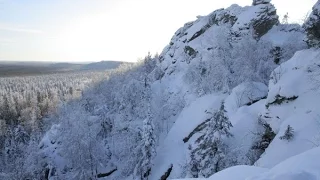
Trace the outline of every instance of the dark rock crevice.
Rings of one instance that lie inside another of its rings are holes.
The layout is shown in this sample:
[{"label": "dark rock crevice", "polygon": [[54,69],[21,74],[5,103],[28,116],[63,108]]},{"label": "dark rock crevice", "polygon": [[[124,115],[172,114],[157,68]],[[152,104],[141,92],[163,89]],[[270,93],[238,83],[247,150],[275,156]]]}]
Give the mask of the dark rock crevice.
[{"label": "dark rock crevice", "polygon": [[106,173],[101,173],[97,174],[97,177],[100,178],[106,177],[111,175],[112,174],[116,171],[117,171],[117,168],[114,169]]},{"label": "dark rock crevice", "polygon": [[209,119],[206,120],[197,126],[188,136],[183,139],[183,142],[186,143],[189,141],[192,136],[198,132],[202,131],[207,125],[205,124],[207,123],[211,120]]},{"label": "dark rock crevice", "polygon": [[266,96],[264,97],[263,97],[260,99],[253,100],[250,102],[244,105],[249,106],[250,106],[255,103],[263,99],[266,99],[268,97]]},{"label": "dark rock crevice", "polygon": [[160,180],[167,180],[170,175],[173,168],[173,164],[171,164],[167,171],[166,171],[164,175],[161,176]]},{"label": "dark rock crevice", "polygon": [[298,97],[299,96],[286,97],[278,95],[277,96],[276,94],[275,99],[274,101],[267,104],[266,103],[266,108],[269,108],[270,105],[276,105],[274,104],[280,105],[286,102],[287,103],[291,101],[293,101],[297,99]]}]

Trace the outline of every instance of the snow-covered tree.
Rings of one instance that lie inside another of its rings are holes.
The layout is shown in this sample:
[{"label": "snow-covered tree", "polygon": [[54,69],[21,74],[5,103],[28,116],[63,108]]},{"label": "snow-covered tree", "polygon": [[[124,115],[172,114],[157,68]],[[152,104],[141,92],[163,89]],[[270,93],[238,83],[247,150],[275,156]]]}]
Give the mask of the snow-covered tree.
[{"label": "snow-covered tree", "polygon": [[[98,169],[101,168],[106,167],[109,158],[107,150],[108,149],[103,141],[98,137],[99,133],[102,129],[102,127],[98,117],[91,116],[85,111],[81,105],[77,105],[73,104],[75,106],[71,106],[65,109],[65,112],[61,118],[62,124],[62,128],[59,137],[61,145],[61,150],[60,154],[67,160],[69,168],[72,168],[71,173],[78,179],[85,179],[96,178],[98,174]],[[71,111],[77,113],[67,113]]]},{"label": "snow-covered tree", "polygon": [[282,22],[280,23],[284,24],[288,24],[289,22],[289,16],[287,12],[283,17]]},{"label": "snow-covered tree", "polygon": [[142,152],[142,157],[140,157],[140,160],[135,169],[135,175],[141,179],[141,180],[148,179],[148,177],[151,171],[152,163],[152,159],[155,157],[156,153],[156,144],[154,132],[154,126],[152,122],[151,118],[148,118],[143,121],[142,138],[141,150]]},{"label": "snow-covered tree", "polygon": [[197,169],[200,169],[197,176],[194,172],[190,173],[195,177],[199,176],[204,177],[208,177],[217,172],[227,167],[227,160],[226,156],[228,152],[228,146],[224,143],[223,138],[228,138],[234,136],[229,132],[232,125],[227,116],[226,117],[226,112],[224,108],[224,103],[222,103],[219,110],[211,114],[210,120],[206,129],[206,132],[202,135],[196,140],[197,147],[191,152],[191,156],[195,156],[190,159],[196,159],[199,163]]},{"label": "snow-covered tree", "polygon": [[9,127],[7,130],[5,135],[4,146],[2,150],[2,155],[0,158],[1,161],[2,159],[3,164],[0,164],[0,168],[3,172],[7,174],[14,179],[22,179],[26,178],[26,172],[25,174],[24,169],[26,154],[26,148],[27,148],[30,137],[29,135],[22,126],[18,125],[17,127]]},{"label": "snow-covered tree", "polygon": [[189,161],[187,165],[187,169],[189,176],[194,178],[198,178],[198,174],[200,170],[199,169],[199,161],[196,159],[195,154],[196,153],[192,153],[193,151],[191,144],[190,146],[189,144],[188,149],[190,153],[190,157]]}]

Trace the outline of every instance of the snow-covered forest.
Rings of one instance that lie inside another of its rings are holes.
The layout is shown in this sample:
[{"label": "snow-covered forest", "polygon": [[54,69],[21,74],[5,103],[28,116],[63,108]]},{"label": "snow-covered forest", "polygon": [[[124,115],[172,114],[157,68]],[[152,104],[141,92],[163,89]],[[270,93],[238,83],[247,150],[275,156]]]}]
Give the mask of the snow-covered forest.
[{"label": "snow-covered forest", "polygon": [[0,114],[1,119],[6,121],[6,124],[12,125],[21,123],[30,119],[33,121],[40,119],[55,109],[58,104],[75,98],[80,97],[82,91],[88,87],[92,83],[99,81],[103,78],[108,78],[108,72],[83,72],[81,73],[72,73],[56,74],[37,76],[15,77],[0,78],[1,87],[0,88],[1,116]]},{"label": "snow-covered forest", "polygon": [[[46,123],[45,119],[51,115],[57,113],[58,107],[70,101],[81,97],[81,94],[90,86],[104,79],[107,79],[111,71],[105,72],[87,72],[54,74],[46,75],[32,76],[4,77],[0,78],[0,125],[1,123],[0,135],[1,161],[3,162],[1,168],[2,171],[8,170],[15,166],[17,156],[23,155],[22,150],[23,152],[30,141],[35,137],[40,138],[42,133],[45,131]],[[18,160],[22,161],[23,159]]]},{"label": "snow-covered forest", "polygon": [[287,20],[281,21],[271,0],[253,0],[252,5],[243,7],[234,4],[228,8],[216,10],[206,16],[198,16],[197,20],[187,23],[177,31],[160,55],[148,55],[136,64],[125,64],[114,70],[105,72],[48,75],[0,79],[0,136],[0,179],[40,179],[57,180],[62,179],[159,180],[193,178],[199,178],[215,180],[249,180],[258,179],[269,180],[292,179],[315,180],[320,178],[319,170],[320,138],[320,112],[318,108],[320,97],[320,0],[316,3],[310,15],[303,24],[289,24]]}]

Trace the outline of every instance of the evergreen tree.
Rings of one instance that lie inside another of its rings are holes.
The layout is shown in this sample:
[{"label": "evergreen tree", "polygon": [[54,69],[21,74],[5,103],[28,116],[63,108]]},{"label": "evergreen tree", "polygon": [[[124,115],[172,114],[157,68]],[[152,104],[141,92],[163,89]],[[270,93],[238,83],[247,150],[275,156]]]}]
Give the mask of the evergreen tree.
[{"label": "evergreen tree", "polygon": [[284,135],[280,137],[281,140],[285,140],[290,141],[294,136],[294,129],[289,125],[288,125]]},{"label": "evergreen tree", "polygon": [[[194,171],[190,173],[193,174],[193,177],[201,176],[206,178],[217,172],[222,170],[222,169],[226,168],[227,164],[226,155],[228,151],[228,147],[223,141],[222,137],[230,137],[234,136],[229,131],[232,125],[228,118],[225,114],[226,112],[224,108],[224,103],[222,103],[220,109],[213,113],[208,124],[206,133],[199,137],[196,142],[199,146],[192,151],[190,156],[192,161],[190,163],[197,166],[192,168],[193,170],[198,169],[199,171],[197,176]],[[197,160],[199,163],[194,164]]]},{"label": "evergreen tree", "polygon": [[148,177],[151,171],[152,164],[152,160],[155,156],[156,155],[156,151],[155,147],[156,145],[154,133],[154,127],[151,119],[149,118],[148,118],[143,121],[142,140],[142,147],[141,149],[142,153],[142,157],[137,166],[136,167],[135,172],[136,176],[138,176],[143,180],[148,179]]}]

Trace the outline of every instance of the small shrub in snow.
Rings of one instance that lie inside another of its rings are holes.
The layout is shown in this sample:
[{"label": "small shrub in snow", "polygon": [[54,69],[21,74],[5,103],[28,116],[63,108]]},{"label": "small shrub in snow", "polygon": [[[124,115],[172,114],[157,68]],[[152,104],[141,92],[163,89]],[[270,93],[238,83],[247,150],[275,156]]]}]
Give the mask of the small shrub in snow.
[{"label": "small shrub in snow", "polygon": [[286,130],[283,136],[280,137],[281,140],[285,140],[290,141],[294,136],[294,129],[289,125],[288,125]]}]

